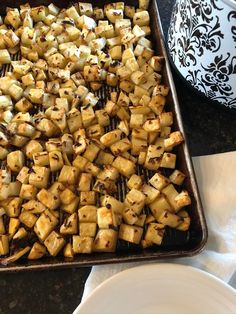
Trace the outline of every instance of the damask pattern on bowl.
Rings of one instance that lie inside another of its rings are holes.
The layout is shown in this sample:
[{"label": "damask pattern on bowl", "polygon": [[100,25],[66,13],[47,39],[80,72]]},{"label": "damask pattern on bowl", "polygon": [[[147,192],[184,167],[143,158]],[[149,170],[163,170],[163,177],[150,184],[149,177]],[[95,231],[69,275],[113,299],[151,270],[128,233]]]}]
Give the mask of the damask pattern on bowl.
[{"label": "damask pattern on bowl", "polygon": [[178,70],[185,79],[196,89],[212,100],[220,103],[229,108],[236,108],[236,10],[222,0],[177,0],[174,6],[168,34],[168,45],[170,57]]}]

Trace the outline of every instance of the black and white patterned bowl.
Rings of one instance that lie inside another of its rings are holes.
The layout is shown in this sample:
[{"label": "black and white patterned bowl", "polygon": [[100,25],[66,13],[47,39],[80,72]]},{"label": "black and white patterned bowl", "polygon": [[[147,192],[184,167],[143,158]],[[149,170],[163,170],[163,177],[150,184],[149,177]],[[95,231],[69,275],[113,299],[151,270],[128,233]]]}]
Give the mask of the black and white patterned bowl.
[{"label": "black and white patterned bowl", "polygon": [[196,89],[208,98],[221,104],[227,107],[236,109],[236,0],[176,0],[171,19],[168,35],[168,46],[170,58],[181,75]]}]

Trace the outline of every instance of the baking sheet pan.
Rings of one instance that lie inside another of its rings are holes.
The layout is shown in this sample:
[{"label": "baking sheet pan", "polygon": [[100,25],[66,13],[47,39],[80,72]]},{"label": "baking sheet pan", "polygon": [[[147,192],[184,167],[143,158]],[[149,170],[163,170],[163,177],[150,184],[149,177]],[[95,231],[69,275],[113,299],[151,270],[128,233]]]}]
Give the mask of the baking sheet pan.
[{"label": "baking sheet pan", "polygon": [[[37,261],[29,261],[25,259],[19,260],[15,263],[4,266],[0,265],[0,272],[7,272],[27,270],[36,270],[86,266],[98,264],[151,260],[157,260],[163,258],[168,258],[188,256],[192,256],[199,253],[203,248],[206,242],[207,236],[207,228],[196,182],[192,164],[187,145],[187,140],[185,136],[181,115],[174,84],[167,56],[158,8],[155,0],[150,0],[149,12],[151,21],[150,24],[152,31],[151,38],[156,55],[163,55],[166,59],[165,67],[163,75],[163,82],[170,87],[171,90],[167,99],[167,109],[173,111],[175,117],[174,122],[173,129],[181,131],[185,138],[185,143],[176,148],[177,158],[177,168],[184,172],[187,176],[183,187],[189,191],[192,199],[192,203],[189,209],[191,220],[190,230],[186,232],[179,231],[168,227],[162,245],[149,248],[144,250],[135,245],[125,243],[122,241],[118,241],[118,250],[114,253],[94,253],[90,255],[77,255],[72,259],[61,256],[53,257],[46,257]],[[0,14],[4,15],[7,7],[17,7],[26,2],[18,0],[6,0],[0,4]],[[107,85],[97,92],[102,104],[104,104],[111,90]],[[126,188],[125,179],[121,178],[118,188],[118,195],[121,200],[124,197]],[[31,6],[44,5],[49,5],[52,1],[44,1],[37,0],[29,2]],[[57,0],[52,2],[59,7],[67,7],[73,2],[68,2]],[[148,171],[140,167],[137,171],[147,178],[153,175],[153,172]],[[86,1],[90,2],[95,6],[101,6],[112,1]],[[124,3],[128,5],[138,5],[138,1],[129,0]],[[5,71],[10,68],[5,68],[0,72],[2,77]]]}]

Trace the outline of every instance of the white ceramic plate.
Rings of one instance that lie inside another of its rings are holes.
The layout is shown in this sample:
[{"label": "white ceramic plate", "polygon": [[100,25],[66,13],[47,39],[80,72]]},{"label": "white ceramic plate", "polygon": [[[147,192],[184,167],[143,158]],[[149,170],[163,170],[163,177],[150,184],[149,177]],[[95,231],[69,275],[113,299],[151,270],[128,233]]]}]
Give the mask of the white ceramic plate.
[{"label": "white ceramic plate", "polygon": [[121,272],[107,280],[94,290],[90,296],[75,310],[74,314],[158,314],[215,314],[236,313],[236,290],[235,290],[220,280],[209,274],[192,267],[188,266],[172,264],[156,264],[154,265],[146,265],[133,268]]}]

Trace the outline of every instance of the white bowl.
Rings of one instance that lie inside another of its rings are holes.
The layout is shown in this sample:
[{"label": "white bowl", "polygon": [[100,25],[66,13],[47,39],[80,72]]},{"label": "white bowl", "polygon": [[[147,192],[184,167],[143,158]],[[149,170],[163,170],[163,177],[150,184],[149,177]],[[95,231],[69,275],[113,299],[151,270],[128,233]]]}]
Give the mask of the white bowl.
[{"label": "white bowl", "polygon": [[229,108],[236,108],[236,0],[177,0],[174,6],[168,34],[168,47],[170,57],[176,68],[184,78],[197,90],[202,93],[211,100],[220,103]]}]

